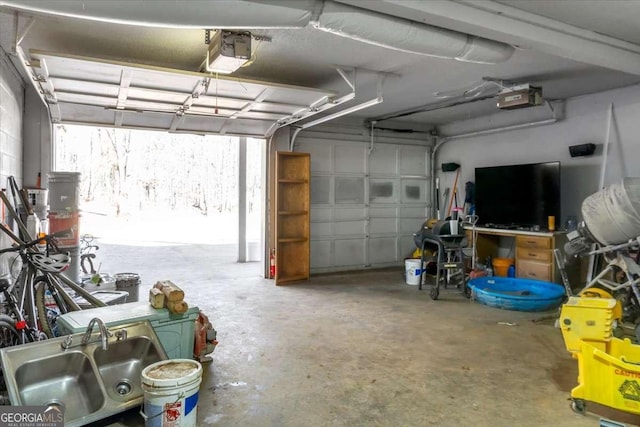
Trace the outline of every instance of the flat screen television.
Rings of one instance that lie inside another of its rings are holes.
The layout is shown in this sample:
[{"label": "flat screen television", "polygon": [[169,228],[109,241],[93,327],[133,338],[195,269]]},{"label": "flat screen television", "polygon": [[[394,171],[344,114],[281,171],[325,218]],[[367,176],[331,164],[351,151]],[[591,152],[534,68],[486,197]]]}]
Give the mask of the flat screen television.
[{"label": "flat screen television", "polygon": [[549,162],[547,163],[525,164],[475,168],[475,202],[479,225],[502,228],[531,228],[538,226],[542,229],[547,229],[548,216],[555,216],[557,225],[560,220],[560,162]]}]

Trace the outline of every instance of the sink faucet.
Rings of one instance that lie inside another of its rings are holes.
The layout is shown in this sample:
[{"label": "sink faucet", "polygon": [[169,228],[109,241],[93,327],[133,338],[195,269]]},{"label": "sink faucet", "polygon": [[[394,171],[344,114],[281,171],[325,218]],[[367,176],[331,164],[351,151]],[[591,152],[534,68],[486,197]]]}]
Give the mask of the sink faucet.
[{"label": "sink faucet", "polygon": [[96,317],[92,319],[89,323],[86,331],[81,341],[81,345],[86,345],[89,341],[91,337],[92,331],[96,323],[98,324],[102,346],[103,351],[108,349],[108,337],[114,335],[109,331],[104,323],[101,319]]},{"label": "sink faucet", "polygon": [[63,342],[61,344],[61,348],[65,350],[66,350],[71,347],[73,340],[73,339],[72,335],[67,335]]}]

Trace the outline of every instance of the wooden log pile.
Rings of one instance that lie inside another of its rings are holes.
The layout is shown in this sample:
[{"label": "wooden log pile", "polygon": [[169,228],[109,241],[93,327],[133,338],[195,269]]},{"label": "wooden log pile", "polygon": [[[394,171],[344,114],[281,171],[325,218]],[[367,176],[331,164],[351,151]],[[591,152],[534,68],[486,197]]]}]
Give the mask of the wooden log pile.
[{"label": "wooden log pile", "polygon": [[168,280],[158,281],[150,290],[149,295],[149,301],[152,307],[157,308],[167,308],[171,313],[180,314],[185,313],[188,309],[188,305],[184,300],[184,291],[172,282]]}]

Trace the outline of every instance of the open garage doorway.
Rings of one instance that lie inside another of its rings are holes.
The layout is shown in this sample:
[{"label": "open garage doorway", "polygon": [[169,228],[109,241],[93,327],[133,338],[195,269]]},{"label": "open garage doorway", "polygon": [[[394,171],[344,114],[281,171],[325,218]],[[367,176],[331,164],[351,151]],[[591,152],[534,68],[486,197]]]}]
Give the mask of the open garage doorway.
[{"label": "open garage doorway", "polygon": [[96,253],[96,266],[102,273],[137,272],[145,281],[168,280],[181,281],[194,279],[194,275],[224,277],[256,276],[262,274],[262,263],[244,261],[262,261],[264,140],[229,136],[182,134],[152,131],[71,125],[56,125],[53,170],[80,172],[80,233],[94,236],[99,249]]}]

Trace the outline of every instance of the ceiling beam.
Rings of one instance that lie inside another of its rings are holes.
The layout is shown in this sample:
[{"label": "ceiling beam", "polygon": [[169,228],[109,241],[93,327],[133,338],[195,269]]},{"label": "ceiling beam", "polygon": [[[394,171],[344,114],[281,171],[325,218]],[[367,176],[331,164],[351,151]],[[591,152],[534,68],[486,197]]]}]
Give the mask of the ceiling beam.
[{"label": "ceiling beam", "polygon": [[375,2],[367,0],[335,0],[339,2],[386,14],[442,27],[508,43],[526,49],[531,49],[585,63],[640,76],[640,45],[631,43],[562,22],[489,0],[461,0],[455,1],[441,0],[423,1],[401,0],[380,0]]}]

